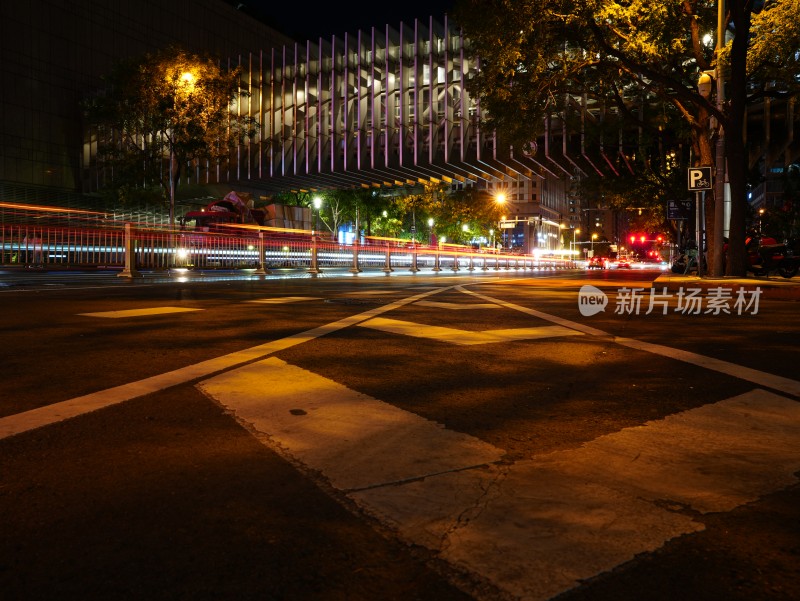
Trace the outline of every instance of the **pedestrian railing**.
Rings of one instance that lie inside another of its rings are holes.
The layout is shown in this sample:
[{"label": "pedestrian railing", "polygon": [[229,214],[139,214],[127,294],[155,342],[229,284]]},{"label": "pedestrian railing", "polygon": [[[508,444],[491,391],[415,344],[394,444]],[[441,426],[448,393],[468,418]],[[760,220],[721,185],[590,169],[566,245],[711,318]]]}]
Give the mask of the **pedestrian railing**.
[{"label": "pedestrian railing", "polygon": [[575,266],[571,260],[533,255],[513,255],[479,251],[471,248],[452,245],[435,246],[388,242],[346,245],[313,234],[249,230],[243,233],[224,233],[127,227],[77,228],[14,224],[1,226],[0,235],[1,262],[4,266],[81,267],[120,269],[123,275],[135,276],[138,270],[160,270],[183,268],[204,270],[217,269],[254,269],[266,272],[279,269],[305,269],[315,273],[327,269],[348,269],[355,273],[364,270],[382,270],[388,273],[396,269],[441,271],[558,268]]}]

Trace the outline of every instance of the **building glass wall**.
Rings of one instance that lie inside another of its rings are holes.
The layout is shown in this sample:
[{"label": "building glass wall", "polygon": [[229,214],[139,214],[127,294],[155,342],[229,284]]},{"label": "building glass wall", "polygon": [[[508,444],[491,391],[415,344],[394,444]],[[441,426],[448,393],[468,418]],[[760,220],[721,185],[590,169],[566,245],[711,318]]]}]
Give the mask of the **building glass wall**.
[{"label": "building glass wall", "polygon": [[292,41],[221,0],[72,0],[27,0],[0,3],[0,141],[0,182],[21,187],[40,186],[78,192],[91,188],[89,174],[84,171],[83,140],[80,100],[102,85],[101,78],[120,59],[135,57],[176,42],[195,52],[205,51],[220,57],[236,57],[244,53],[283,45]]}]

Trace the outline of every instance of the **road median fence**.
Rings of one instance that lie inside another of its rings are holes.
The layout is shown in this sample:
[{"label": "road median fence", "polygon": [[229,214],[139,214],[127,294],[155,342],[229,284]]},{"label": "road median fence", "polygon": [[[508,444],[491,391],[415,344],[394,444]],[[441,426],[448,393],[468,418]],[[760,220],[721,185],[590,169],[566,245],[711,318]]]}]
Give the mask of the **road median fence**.
[{"label": "road median fence", "polygon": [[284,234],[267,230],[250,230],[219,233],[134,227],[130,224],[116,227],[59,227],[17,223],[3,226],[0,232],[1,264],[5,266],[56,268],[100,268],[121,270],[120,275],[135,277],[138,270],[160,270],[183,268],[203,270],[222,269],[256,269],[266,273],[274,269],[305,269],[313,273],[327,268],[348,269],[354,273],[368,269],[390,272],[396,269],[441,271],[558,268],[574,267],[573,261],[556,257],[497,253],[453,245],[432,246],[408,243],[341,244],[316,234]]}]

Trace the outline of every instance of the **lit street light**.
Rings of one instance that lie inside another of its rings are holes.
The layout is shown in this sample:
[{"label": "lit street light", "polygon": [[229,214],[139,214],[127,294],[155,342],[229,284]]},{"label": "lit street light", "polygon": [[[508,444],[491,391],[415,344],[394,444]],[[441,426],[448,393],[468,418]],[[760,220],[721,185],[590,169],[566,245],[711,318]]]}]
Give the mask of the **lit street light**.
[{"label": "lit street light", "polygon": [[591,256],[594,256],[593,245],[594,247],[594,241],[598,238],[598,234],[594,233],[593,233],[591,237]]},{"label": "lit street light", "polygon": [[311,238],[312,242],[311,255],[311,265],[308,272],[314,275],[320,273],[318,262],[318,253],[319,251],[317,241],[317,234],[319,227],[319,214],[322,204],[322,200],[319,196],[313,198],[313,204],[316,216],[315,222],[315,229],[312,229],[312,233]]},{"label": "lit street light", "polygon": [[[494,199],[495,203],[499,206],[503,206],[507,201],[505,194],[500,192],[495,195]],[[499,226],[502,231],[502,237],[501,239],[504,248],[506,245],[506,231],[504,227],[503,229],[502,223],[506,220],[506,216],[502,214]]]},{"label": "lit street light", "polygon": [[315,229],[314,234],[318,234],[319,230],[319,224],[320,210],[322,205],[322,201],[321,197],[317,196],[313,198],[313,204],[315,211]]}]

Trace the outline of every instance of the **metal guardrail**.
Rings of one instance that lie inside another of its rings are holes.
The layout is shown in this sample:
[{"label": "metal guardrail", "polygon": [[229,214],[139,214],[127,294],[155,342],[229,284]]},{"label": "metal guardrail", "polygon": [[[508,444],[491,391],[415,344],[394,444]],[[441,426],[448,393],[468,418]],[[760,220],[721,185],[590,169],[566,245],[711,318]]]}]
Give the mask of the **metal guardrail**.
[{"label": "metal guardrail", "polygon": [[220,269],[252,269],[265,270],[287,268],[306,269],[313,273],[328,268],[349,268],[354,274],[364,269],[380,269],[388,273],[396,269],[441,271],[445,270],[562,268],[574,266],[574,262],[566,259],[486,252],[448,245],[443,247],[389,243],[345,245],[310,234],[284,234],[267,231],[252,231],[242,234],[178,231],[141,228],[81,228],[15,224],[2,226],[0,233],[1,264],[5,266],[84,267],[120,269],[123,275],[135,276],[138,270],[156,270],[182,267],[201,270]]}]

